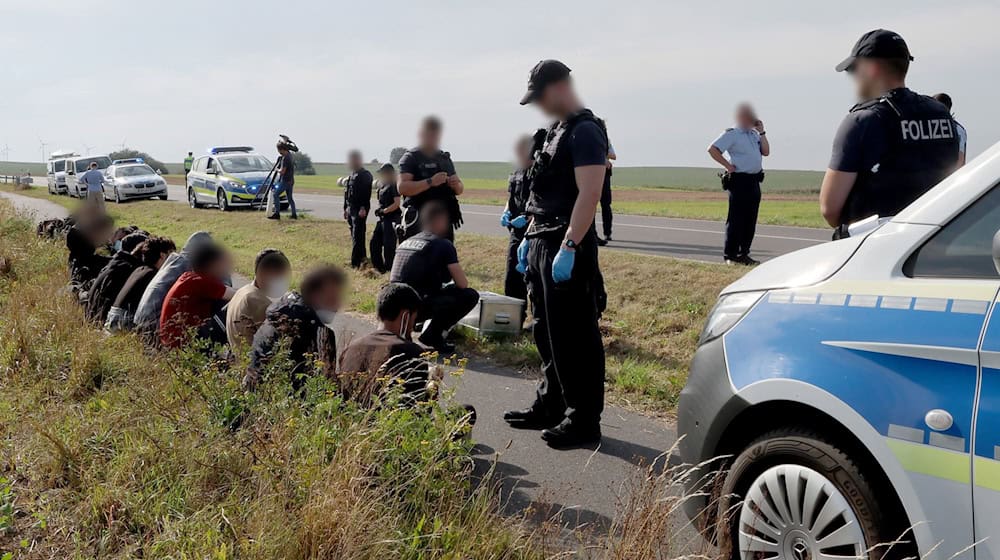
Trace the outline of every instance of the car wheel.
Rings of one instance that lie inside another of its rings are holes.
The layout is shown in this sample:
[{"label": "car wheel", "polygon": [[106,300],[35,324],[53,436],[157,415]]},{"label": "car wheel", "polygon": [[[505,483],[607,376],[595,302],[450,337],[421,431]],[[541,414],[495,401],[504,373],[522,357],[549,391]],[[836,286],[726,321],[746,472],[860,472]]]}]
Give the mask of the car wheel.
[{"label": "car wheel", "polygon": [[197,209],[203,207],[198,201],[195,193],[192,187],[188,187],[188,201],[191,208]]},{"label": "car wheel", "polygon": [[797,559],[844,557],[871,559],[893,557],[904,547],[898,544],[891,551],[877,545],[891,542],[901,536],[891,532],[889,520],[883,519],[877,494],[855,462],[841,449],[810,432],[787,429],[769,433],[752,442],[732,463],[721,492],[719,518],[727,521],[720,529],[720,546],[734,559],[752,558]]},{"label": "car wheel", "polygon": [[163,201],[167,201],[168,199],[168,195],[166,194],[164,194],[159,196],[159,199]]},{"label": "car wheel", "polygon": [[227,212],[231,210],[229,203],[224,190],[220,189],[217,192],[217,203],[219,210],[223,212]]}]

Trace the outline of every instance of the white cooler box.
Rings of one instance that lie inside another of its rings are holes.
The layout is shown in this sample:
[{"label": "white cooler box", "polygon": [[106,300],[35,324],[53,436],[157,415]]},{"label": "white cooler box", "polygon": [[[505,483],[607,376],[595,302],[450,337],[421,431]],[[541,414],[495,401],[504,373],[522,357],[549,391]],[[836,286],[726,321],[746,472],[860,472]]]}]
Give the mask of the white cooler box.
[{"label": "white cooler box", "polygon": [[517,335],[521,333],[525,315],[525,301],[515,298],[488,292],[481,292],[479,302],[475,308],[458,323],[463,326],[471,329],[482,335]]}]

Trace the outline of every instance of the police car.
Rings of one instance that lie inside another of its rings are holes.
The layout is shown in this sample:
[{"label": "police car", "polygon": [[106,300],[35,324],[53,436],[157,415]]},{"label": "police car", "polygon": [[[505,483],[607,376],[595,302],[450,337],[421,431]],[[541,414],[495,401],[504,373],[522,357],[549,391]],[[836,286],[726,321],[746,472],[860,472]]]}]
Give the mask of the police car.
[{"label": "police car", "polygon": [[[258,207],[267,203],[263,196],[258,196],[265,182],[273,168],[273,164],[265,157],[254,152],[252,147],[213,147],[207,155],[196,158],[187,179],[186,191],[189,204],[193,208],[200,208],[210,204],[225,212],[237,207]],[[284,209],[286,196],[283,192],[280,199]]]},{"label": "police car", "polygon": [[167,185],[165,180],[140,158],[114,160],[105,172],[105,183],[103,188],[105,200],[114,200],[117,204],[127,199],[148,199],[158,197],[162,200],[167,200]]},{"label": "police car", "polygon": [[[724,290],[705,325],[678,408],[680,461],[699,466],[688,486],[706,491],[689,499],[689,513],[708,534],[731,546],[734,558],[882,558],[885,548],[867,553],[874,546],[904,537],[896,551],[921,558],[950,558],[976,544],[960,558],[1000,558],[1000,314],[997,303],[1000,280],[1000,223],[1000,143],[890,219],[871,222],[872,231],[789,254],[761,265]],[[731,523],[718,536],[712,530],[725,511]]]}]

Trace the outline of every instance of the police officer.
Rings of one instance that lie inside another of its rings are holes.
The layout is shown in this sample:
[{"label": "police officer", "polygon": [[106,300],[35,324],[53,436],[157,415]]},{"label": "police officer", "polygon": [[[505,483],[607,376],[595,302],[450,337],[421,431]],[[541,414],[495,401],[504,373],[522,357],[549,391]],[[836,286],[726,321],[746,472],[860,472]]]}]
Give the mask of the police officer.
[{"label": "police officer", "polygon": [[735,113],[735,127],[726,129],[708,148],[709,155],[724,168],[722,183],[729,196],[729,205],[725,230],[724,257],[726,264],[755,265],[760,263],[749,256],[751,246],[755,232],[761,198],[761,183],[763,179],[762,158],[770,154],[770,147],[763,124],[757,117],[752,107],[745,102],[737,106]]},{"label": "police officer", "polygon": [[525,135],[518,140],[514,147],[516,168],[509,177],[508,190],[508,200],[500,220],[501,226],[507,228],[510,234],[505,279],[505,295],[527,301],[527,289],[523,274],[517,270],[518,259],[517,250],[524,238],[528,223],[526,209],[530,186],[530,182],[527,176],[532,162],[531,155],[534,141],[531,135]]},{"label": "police officer", "polygon": [[183,162],[185,175],[185,180],[193,167],[194,156],[193,158],[193,152],[189,151]]},{"label": "police officer", "polygon": [[522,104],[534,103],[546,114],[558,120],[548,129],[536,135],[535,159],[530,172],[531,183],[527,211],[530,220],[525,240],[518,249],[519,265],[525,271],[536,322],[533,332],[542,363],[544,377],[534,402],[527,409],[507,411],[503,418],[514,427],[543,430],[541,436],[551,447],[562,448],[593,444],[601,439],[600,419],[604,403],[605,355],[598,323],[598,301],[603,293],[599,267],[595,215],[606,171],[608,140],[603,124],[576,96],[567,65],[555,60],[543,60],[532,69]]},{"label": "police officer", "polygon": [[439,149],[443,127],[441,120],[433,116],[428,116],[422,121],[418,135],[418,146],[406,152],[399,161],[400,174],[398,188],[403,198],[404,213],[403,217],[404,239],[420,232],[419,211],[422,205],[431,200],[440,200],[448,210],[451,224],[447,237],[450,241],[454,241],[454,229],[462,225],[462,217],[457,197],[464,192],[464,184],[457,174],[450,154]]},{"label": "police officer", "polygon": [[348,155],[348,167],[351,172],[346,181],[346,190],[344,200],[344,218],[349,225],[352,241],[351,266],[358,269],[364,262],[366,258],[366,220],[370,210],[373,178],[370,172],[363,167],[363,161],[361,152],[353,149]]},{"label": "police officer", "polygon": [[[959,155],[957,165],[957,169],[962,167],[966,164],[967,150],[967,132],[964,126],[956,120],[955,122],[956,132],[959,138]],[[940,102],[951,112],[953,108],[953,101],[950,95],[946,93],[938,93],[933,96],[934,99]],[[952,115],[954,119],[953,111]]]},{"label": "police officer", "polygon": [[612,228],[613,222],[612,199],[612,173],[613,163],[617,158],[613,145],[609,143],[608,161],[606,165],[607,169],[602,187],[602,193],[600,201],[601,214],[602,218],[602,227],[604,234],[604,238],[597,241],[600,246],[605,246],[612,241]]},{"label": "police officer", "polygon": [[389,163],[385,163],[378,169],[378,182],[377,197],[378,207],[375,211],[378,221],[373,229],[373,233],[370,244],[371,260],[374,267],[381,272],[387,272],[391,270],[394,262],[396,246],[396,227],[401,221],[401,196],[398,191],[395,168]]},{"label": "police officer", "polygon": [[822,183],[820,198],[821,212],[828,223],[836,228],[835,238],[848,236],[850,224],[874,215],[885,217],[896,214],[948,175],[955,167],[959,152],[959,139],[954,120],[945,106],[932,98],[915,93],[906,87],[905,80],[912,57],[904,39],[892,31],[878,29],[864,34],[855,45],[850,56],[836,67],[836,71],[847,71],[854,79],[861,102],[854,106],[841,124],[834,140],[831,160]]}]

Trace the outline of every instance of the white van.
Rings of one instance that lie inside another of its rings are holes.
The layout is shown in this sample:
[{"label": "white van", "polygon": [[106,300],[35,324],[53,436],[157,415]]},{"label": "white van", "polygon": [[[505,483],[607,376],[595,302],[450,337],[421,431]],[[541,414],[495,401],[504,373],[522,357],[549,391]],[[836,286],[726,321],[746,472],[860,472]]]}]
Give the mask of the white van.
[{"label": "white van", "polygon": [[66,168],[65,172],[67,193],[71,196],[82,198],[86,198],[86,187],[81,188],[77,180],[80,175],[87,171],[90,165],[95,162],[98,164],[98,169],[104,172],[112,163],[111,159],[105,155],[99,155],[95,156],[77,156],[66,159]]},{"label": "white van", "polygon": [[66,165],[67,159],[79,156],[75,153],[70,151],[56,151],[51,154],[46,166],[48,192],[51,194],[67,194],[66,175]]}]

